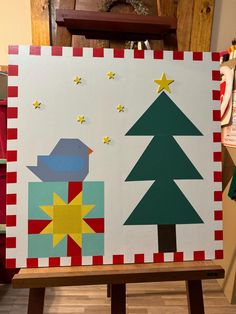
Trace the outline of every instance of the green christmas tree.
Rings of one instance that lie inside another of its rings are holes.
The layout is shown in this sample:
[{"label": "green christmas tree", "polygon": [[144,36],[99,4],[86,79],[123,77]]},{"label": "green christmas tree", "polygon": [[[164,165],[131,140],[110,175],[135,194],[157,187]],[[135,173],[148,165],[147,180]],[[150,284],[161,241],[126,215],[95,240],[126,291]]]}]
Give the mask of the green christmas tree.
[{"label": "green christmas tree", "polygon": [[126,181],[149,181],[154,180],[153,184],[135,208],[124,224],[127,225],[158,225],[158,240],[159,252],[172,252],[176,251],[176,224],[190,224],[203,223],[201,218],[173,180],[190,179],[202,179],[202,177],[175,140],[173,136],[201,136],[201,133],[168,96],[164,91],[159,96],[126,134],[129,136],[154,136],[150,143],[126,179]]}]

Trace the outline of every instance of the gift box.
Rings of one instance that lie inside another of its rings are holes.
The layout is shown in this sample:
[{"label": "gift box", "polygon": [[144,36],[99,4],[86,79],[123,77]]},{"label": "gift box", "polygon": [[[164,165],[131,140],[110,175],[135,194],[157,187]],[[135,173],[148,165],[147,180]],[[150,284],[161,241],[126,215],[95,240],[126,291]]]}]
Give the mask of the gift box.
[{"label": "gift box", "polygon": [[33,258],[64,257],[75,256],[79,257],[86,256],[100,256],[104,255],[104,187],[103,182],[94,182],[85,181],[81,182],[30,182],[28,186],[28,257]]}]

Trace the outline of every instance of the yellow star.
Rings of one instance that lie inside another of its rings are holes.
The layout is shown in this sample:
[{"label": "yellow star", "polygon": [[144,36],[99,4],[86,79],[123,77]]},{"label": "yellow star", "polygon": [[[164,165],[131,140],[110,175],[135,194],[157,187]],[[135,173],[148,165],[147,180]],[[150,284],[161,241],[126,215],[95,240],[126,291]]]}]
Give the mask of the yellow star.
[{"label": "yellow star", "polygon": [[166,74],[164,73],[162,73],[162,76],[160,80],[154,80],[155,83],[159,85],[159,87],[157,91],[159,94],[163,89],[164,91],[164,89],[170,93],[171,93],[169,85],[173,82],[175,81],[173,80],[169,80],[166,78]]},{"label": "yellow star", "polygon": [[116,74],[114,72],[110,71],[106,73],[108,74],[107,75],[108,79],[114,79]]},{"label": "yellow star", "polygon": [[35,109],[39,109],[41,105],[42,104],[38,101],[35,101],[33,104],[33,105]]},{"label": "yellow star", "polygon": [[81,123],[82,124],[86,121],[84,116],[82,115],[78,115],[77,118],[77,122]]},{"label": "yellow star", "polygon": [[107,136],[105,137],[103,137],[103,143],[105,144],[109,144],[111,141],[111,139]]},{"label": "yellow star", "polygon": [[75,84],[77,85],[83,83],[81,82],[82,78],[78,76],[76,76],[74,80]]},{"label": "yellow star", "polygon": [[120,112],[124,112],[124,106],[120,105],[117,106],[117,111]]}]

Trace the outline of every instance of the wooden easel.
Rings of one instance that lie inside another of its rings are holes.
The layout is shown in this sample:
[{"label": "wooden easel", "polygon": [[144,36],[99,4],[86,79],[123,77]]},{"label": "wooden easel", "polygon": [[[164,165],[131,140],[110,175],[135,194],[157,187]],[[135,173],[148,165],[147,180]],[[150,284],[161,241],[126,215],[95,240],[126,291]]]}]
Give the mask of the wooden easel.
[{"label": "wooden easel", "polygon": [[204,314],[204,305],[203,300],[202,285],[201,281],[205,279],[215,279],[224,277],[224,271],[222,267],[214,264],[212,261],[208,262],[192,262],[170,263],[150,264],[110,265],[52,268],[26,269],[21,269],[19,273],[13,277],[13,288],[30,288],[28,308],[28,314],[42,314],[44,305],[45,288],[50,287],[87,285],[99,285],[103,284],[110,285],[111,289],[111,314],[126,314],[126,283],[154,282],[169,281],[186,281],[186,287],[187,293],[189,314]]}]

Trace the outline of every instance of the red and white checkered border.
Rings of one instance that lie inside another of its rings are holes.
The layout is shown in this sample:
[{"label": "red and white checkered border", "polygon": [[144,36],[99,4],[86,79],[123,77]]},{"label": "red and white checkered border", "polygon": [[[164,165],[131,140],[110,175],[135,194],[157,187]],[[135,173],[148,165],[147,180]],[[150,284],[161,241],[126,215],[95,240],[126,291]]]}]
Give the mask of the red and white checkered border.
[{"label": "red and white checkered border", "polygon": [[[212,119],[218,129],[217,131],[213,132],[212,139],[215,150],[213,154],[214,169],[212,177],[213,181],[214,191],[213,197],[214,203],[213,213],[212,213],[214,221],[215,228],[213,238],[216,244],[216,247],[219,247],[219,249],[215,251],[215,259],[223,259],[223,236],[222,221],[223,217],[222,206],[222,177],[221,160],[222,162],[221,153],[221,130],[220,123],[221,119],[220,102],[220,69],[212,70],[211,77],[212,81],[216,83],[216,88],[212,90]],[[220,58],[220,54],[218,52],[218,58]]]},{"label": "red and white checkered border", "polygon": [[[18,108],[18,80],[19,66],[15,63],[9,65],[8,70],[9,79],[8,94],[8,102],[7,117],[8,121],[7,138],[7,196],[6,201],[7,207],[6,224],[7,228],[6,233],[6,267],[13,268],[19,266],[15,257],[15,252],[17,244],[16,238],[17,212],[17,194],[14,190],[14,185],[17,181],[17,144],[18,132],[17,128]],[[202,52],[158,51],[114,49],[94,48],[77,48],[53,46],[54,47],[28,46],[21,46],[15,45],[8,48],[9,55],[17,55],[21,53],[21,49],[28,52],[30,57],[38,57],[44,55],[57,57],[64,56],[83,57],[85,53],[95,58],[102,58],[108,55],[114,58],[125,58],[126,56],[141,60],[147,58],[152,58],[158,60],[166,59],[173,60],[184,60],[187,58],[197,62],[200,62],[206,59],[212,61],[219,63],[220,58],[220,54],[216,52],[211,52],[211,60],[209,59],[209,55]],[[150,262],[154,263],[171,262],[180,262],[185,261],[184,252],[164,253],[155,252],[151,257],[142,253],[134,254],[132,260],[121,254],[111,256],[109,261],[105,256],[78,257],[80,256],[68,257],[34,258],[27,258],[25,261],[25,267],[48,267],[67,266],[90,265],[117,264],[132,263],[136,264]],[[212,174],[213,186],[218,186],[222,180],[222,174],[219,168],[221,160],[221,136],[219,123],[220,119],[220,93],[219,89],[220,73],[218,69],[212,71],[211,78],[216,84],[216,88],[211,91],[212,99],[212,119],[219,128],[212,134],[212,140],[215,146],[215,150],[212,157],[216,168]],[[217,225],[213,236],[219,249],[215,249],[215,259],[223,259],[222,240],[223,240],[222,219],[222,189],[219,187],[214,190],[213,198],[215,206],[212,211],[213,219]],[[192,260],[197,261],[202,261],[206,259],[206,251],[192,251]],[[221,227],[217,228],[220,222]]]},{"label": "red and white checkered border", "polygon": [[[111,264],[115,265],[128,264],[159,263],[170,262],[184,262],[185,260],[184,252],[175,252],[171,253],[153,253],[152,257],[150,258],[144,254],[134,254],[132,260],[128,259],[126,261],[126,256],[122,254],[113,255],[109,260],[103,256],[96,256],[82,257],[79,256],[65,257],[35,258],[27,258],[25,262],[25,267],[31,268],[40,267],[51,267],[68,266],[103,265],[107,265]],[[206,260],[205,251],[194,251],[192,254],[192,260],[197,261],[202,261]],[[6,261],[6,266],[9,268],[13,268],[17,267],[16,258],[8,258]],[[215,250],[215,259],[222,259],[222,250]],[[15,247],[15,240],[9,237],[8,244],[8,248],[12,247],[11,244]]]},{"label": "red and white checkered border", "polygon": [[[206,60],[219,62],[220,58],[220,54],[217,52],[212,52],[209,60],[209,54],[202,52],[191,52],[175,51],[143,50],[134,50],[114,48],[115,49],[97,48],[74,48],[70,47],[50,46],[24,46],[10,45],[8,51],[9,55],[16,55],[20,54],[21,49],[30,56],[53,56],[57,57],[64,56],[79,57],[83,57],[85,52],[87,53],[89,52],[91,57],[100,58],[106,57],[108,55],[114,58],[124,58],[132,55],[134,59],[144,59],[151,56],[154,59],[161,60],[167,57],[171,60],[185,60],[186,58],[190,58],[194,61],[204,61],[206,57],[208,59]],[[11,71],[16,74],[11,75],[18,75],[18,69],[13,67]],[[219,75],[218,71],[214,71],[215,75]]]}]

